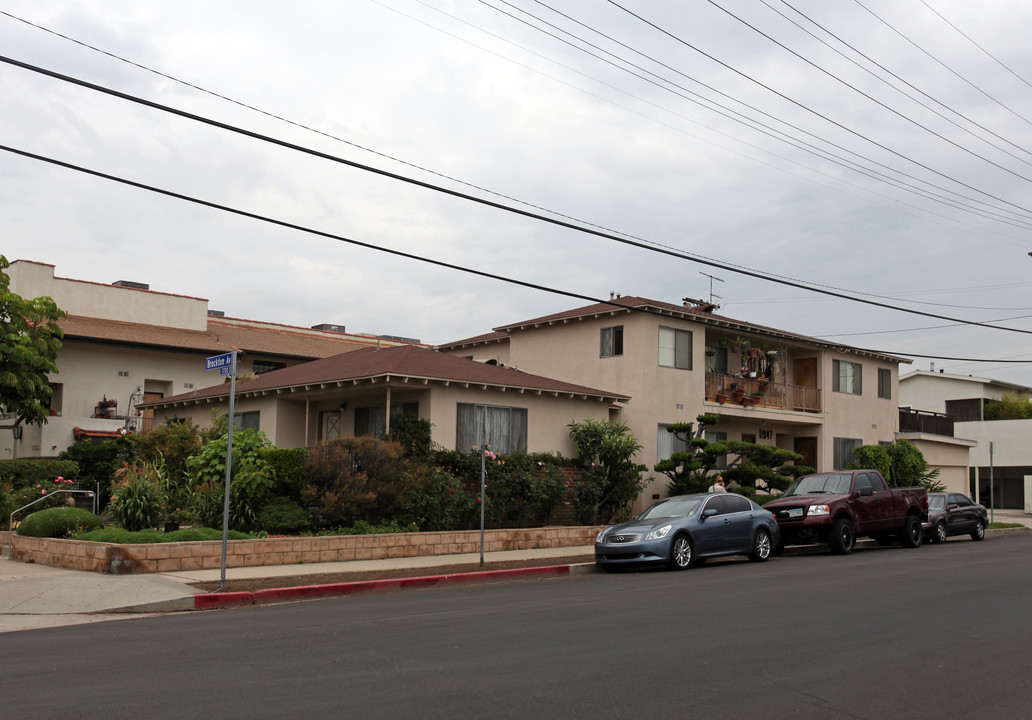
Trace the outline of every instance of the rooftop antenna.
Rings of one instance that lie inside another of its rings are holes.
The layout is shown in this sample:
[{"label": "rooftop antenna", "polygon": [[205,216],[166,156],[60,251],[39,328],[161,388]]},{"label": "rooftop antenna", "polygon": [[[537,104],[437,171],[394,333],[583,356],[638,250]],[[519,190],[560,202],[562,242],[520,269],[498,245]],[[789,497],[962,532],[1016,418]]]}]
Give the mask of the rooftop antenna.
[{"label": "rooftop antenna", "polygon": [[724,280],[720,278],[700,271],[699,275],[701,274],[709,278],[709,302],[711,305],[714,304],[714,299],[722,299],[722,296],[714,295],[713,290],[713,280],[724,283]]}]

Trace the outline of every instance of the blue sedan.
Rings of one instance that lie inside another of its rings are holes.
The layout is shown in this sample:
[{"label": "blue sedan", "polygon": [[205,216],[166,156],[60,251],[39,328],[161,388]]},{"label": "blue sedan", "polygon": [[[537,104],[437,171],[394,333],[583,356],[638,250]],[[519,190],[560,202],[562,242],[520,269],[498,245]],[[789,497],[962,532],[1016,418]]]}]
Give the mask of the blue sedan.
[{"label": "blue sedan", "polygon": [[732,493],[706,493],[670,497],[653,505],[635,519],[606,528],[597,535],[595,546],[596,565],[608,570],[625,566],[663,563],[674,569],[682,570],[703,562],[706,558],[742,554],[757,562],[766,561],[780,541],[778,524],[773,514],[743,496]]}]

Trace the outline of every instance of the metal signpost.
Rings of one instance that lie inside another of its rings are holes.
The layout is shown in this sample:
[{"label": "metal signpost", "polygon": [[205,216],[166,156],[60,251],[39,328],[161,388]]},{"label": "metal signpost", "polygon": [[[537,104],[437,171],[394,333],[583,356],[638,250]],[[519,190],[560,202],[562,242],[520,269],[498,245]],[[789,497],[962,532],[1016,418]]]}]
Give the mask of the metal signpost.
[{"label": "metal signpost", "polygon": [[226,583],[226,575],[230,497],[230,490],[232,463],[232,446],[235,405],[235,387],[237,356],[237,350],[235,349],[228,353],[206,358],[206,371],[218,369],[222,375],[230,374],[230,389],[228,415],[227,448],[223,524],[220,583],[219,589],[223,590]]}]

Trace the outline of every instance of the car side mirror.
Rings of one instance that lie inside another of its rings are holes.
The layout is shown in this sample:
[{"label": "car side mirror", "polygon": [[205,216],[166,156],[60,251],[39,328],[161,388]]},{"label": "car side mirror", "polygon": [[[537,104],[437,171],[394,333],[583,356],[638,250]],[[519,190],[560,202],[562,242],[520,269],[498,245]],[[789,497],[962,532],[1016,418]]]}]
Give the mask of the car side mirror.
[{"label": "car side mirror", "polygon": [[701,519],[705,520],[706,519],[714,516],[717,514],[717,510],[714,508],[708,508],[701,513]]},{"label": "car side mirror", "polygon": [[857,496],[860,497],[873,496],[874,492],[873,488],[869,486],[864,486],[857,492]]}]

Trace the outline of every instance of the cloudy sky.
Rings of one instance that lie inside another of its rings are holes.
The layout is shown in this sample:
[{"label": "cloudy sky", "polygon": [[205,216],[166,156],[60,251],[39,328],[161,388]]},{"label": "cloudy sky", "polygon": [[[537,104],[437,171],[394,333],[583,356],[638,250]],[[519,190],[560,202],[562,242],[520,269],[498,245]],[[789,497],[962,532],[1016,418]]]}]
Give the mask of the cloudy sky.
[{"label": "cloudy sky", "polygon": [[726,316],[914,358],[914,365],[1032,385],[1032,135],[1032,4],[1023,1],[915,0],[618,0],[343,0],[180,2],[1,0],[0,55],[354,163],[627,239],[627,244],[509,212],[137,104],[7,63],[0,64],[0,145],[361,243],[366,247],[172,198],[4,151],[0,153],[0,254],[54,264],[58,276],[104,282],[134,279],[160,291],[203,297],[227,315],[306,326],[328,322],[350,330],[447,342],[585,303],[578,299],[382,252],[384,248],[580,296],[605,299],[613,292],[676,302],[713,293]]}]

